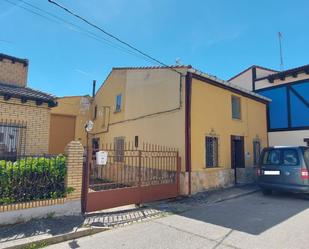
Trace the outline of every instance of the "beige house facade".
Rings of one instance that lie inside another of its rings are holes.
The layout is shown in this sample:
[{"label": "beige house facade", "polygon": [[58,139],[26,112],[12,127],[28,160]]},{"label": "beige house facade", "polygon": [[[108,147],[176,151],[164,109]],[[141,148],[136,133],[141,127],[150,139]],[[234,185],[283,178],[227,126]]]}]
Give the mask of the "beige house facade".
[{"label": "beige house facade", "polygon": [[120,140],[124,143],[133,142],[140,149],[144,143],[157,144],[161,146],[178,147],[181,158],[181,193],[185,194],[198,192],[207,189],[222,187],[234,184],[235,180],[235,170],[239,182],[251,180],[253,171],[253,167],[261,148],[267,146],[267,130],[266,111],[268,99],[245,89],[238,87],[196,70],[189,66],[176,66],[172,67],[138,67],[114,68],[97,92],[93,98],[90,110],[90,119],[94,121],[94,127],[91,133],[92,140],[100,150],[105,143],[113,143]]}]

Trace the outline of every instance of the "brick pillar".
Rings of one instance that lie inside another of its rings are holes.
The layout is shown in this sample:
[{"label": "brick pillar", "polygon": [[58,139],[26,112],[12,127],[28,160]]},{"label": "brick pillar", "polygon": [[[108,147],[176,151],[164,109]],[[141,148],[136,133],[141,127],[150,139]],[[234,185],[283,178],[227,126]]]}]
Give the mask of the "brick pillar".
[{"label": "brick pillar", "polygon": [[65,155],[66,153],[67,173],[66,186],[69,187],[73,187],[74,191],[71,193],[67,195],[67,199],[70,200],[81,199],[82,190],[83,168],[83,155],[84,149],[82,145],[79,141],[72,141],[66,146]]}]

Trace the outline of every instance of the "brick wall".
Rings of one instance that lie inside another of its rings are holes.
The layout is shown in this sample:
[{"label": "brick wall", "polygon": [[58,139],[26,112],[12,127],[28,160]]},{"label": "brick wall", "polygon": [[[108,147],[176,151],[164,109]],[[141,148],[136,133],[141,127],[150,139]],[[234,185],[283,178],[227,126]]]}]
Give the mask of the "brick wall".
[{"label": "brick wall", "polygon": [[34,101],[29,101],[26,103],[22,104],[20,100],[13,98],[7,101],[3,101],[3,97],[0,97],[0,120],[6,120],[14,122],[22,122],[26,124],[26,142],[25,154],[39,154],[48,153],[49,140],[50,118],[50,109],[46,103],[42,104],[41,106],[37,106]]},{"label": "brick wall", "polygon": [[18,62],[14,62],[8,59],[2,59],[0,62],[0,82],[3,83],[16,85],[21,86],[26,86],[27,82],[28,66],[23,64],[23,63]]},{"label": "brick wall", "polygon": [[67,157],[67,179],[66,186],[74,188],[73,192],[67,195],[67,200],[81,199],[82,190],[83,168],[83,155],[84,149],[82,145],[79,141],[71,141],[67,146],[65,152],[65,153]]}]

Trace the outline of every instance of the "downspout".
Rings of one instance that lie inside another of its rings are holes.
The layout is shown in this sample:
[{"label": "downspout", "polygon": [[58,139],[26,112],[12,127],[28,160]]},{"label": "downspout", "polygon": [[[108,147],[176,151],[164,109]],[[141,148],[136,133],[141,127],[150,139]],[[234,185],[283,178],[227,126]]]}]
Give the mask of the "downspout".
[{"label": "downspout", "polygon": [[256,67],[255,65],[252,69],[252,91],[255,92],[256,88]]},{"label": "downspout", "polygon": [[95,96],[96,88],[96,80],[93,80],[93,85],[92,94],[92,98],[96,97]]},{"label": "downspout", "polygon": [[188,72],[186,76],[185,93],[185,154],[186,168],[186,172],[188,172],[188,195],[191,195],[191,170],[192,172],[191,165],[191,99],[192,79],[192,73]]}]

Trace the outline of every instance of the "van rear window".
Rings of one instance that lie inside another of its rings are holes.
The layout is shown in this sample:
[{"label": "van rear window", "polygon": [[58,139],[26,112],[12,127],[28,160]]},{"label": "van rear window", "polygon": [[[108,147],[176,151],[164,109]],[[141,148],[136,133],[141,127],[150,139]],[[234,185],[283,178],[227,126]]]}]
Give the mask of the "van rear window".
[{"label": "van rear window", "polygon": [[279,165],[280,163],[280,151],[275,149],[271,149],[273,150],[266,150],[263,154],[262,164],[265,165]]},{"label": "van rear window", "polygon": [[297,151],[293,149],[284,149],[283,151],[282,149],[283,165],[288,166],[295,166],[299,164],[298,155]]},{"label": "van rear window", "polygon": [[[263,165],[272,165],[295,166],[299,164],[298,152],[294,149],[290,149],[286,148],[288,149],[273,149],[267,150],[263,153],[262,164]],[[309,162],[309,150],[308,152],[308,164]]]}]

